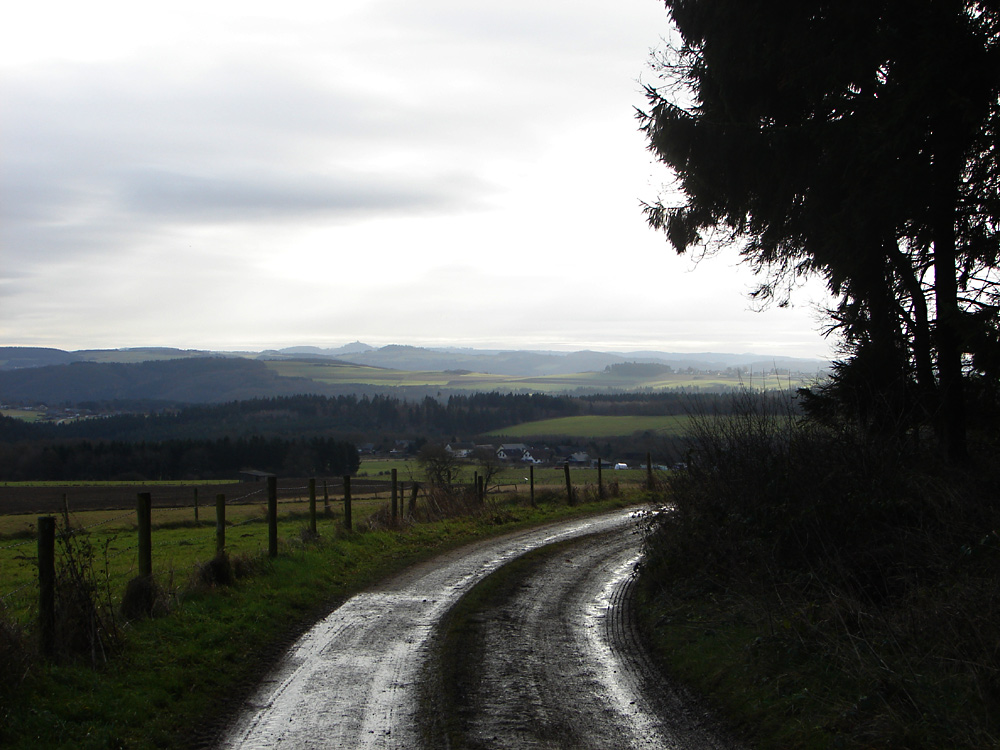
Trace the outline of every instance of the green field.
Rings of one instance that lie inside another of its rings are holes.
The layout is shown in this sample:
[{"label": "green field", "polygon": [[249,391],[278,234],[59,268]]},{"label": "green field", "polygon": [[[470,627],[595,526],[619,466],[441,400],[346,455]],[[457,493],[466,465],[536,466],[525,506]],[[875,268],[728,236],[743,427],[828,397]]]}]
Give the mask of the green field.
[{"label": "green field", "polygon": [[22,420],[31,422],[38,421],[44,417],[44,413],[32,410],[12,409],[2,409],[0,412],[3,416],[20,419]]},{"label": "green field", "polygon": [[679,436],[684,433],[690,421],[690,417],[686,415],[675,416],[577,416],[551,419],[525,423],[490,432],[491,437],[507,437],[528,438],[546,436],[563,436],[573,438],[598,438],[621,437],[649,431],[662,436]]},{"label": "green field", "polygon": [[677,373],[647,377],[623,375],[604,371],[542,376],[517,376],[463,372],[407,371],[335,362],[297,361],[268,361],[267,366],[281,376],[307,378],[324,384],[408,387],[434,387],[474,392],[513,391],[556,393],[585,389],[598,391],[651,389],[656,390],[695,388],[717,391],[748,385],[761,389],[768,388],[781,389],[806,385],[805,381],[782,379],[775,376],[755,377],[751,383],[734,375],[730,377],[715,374]]}]

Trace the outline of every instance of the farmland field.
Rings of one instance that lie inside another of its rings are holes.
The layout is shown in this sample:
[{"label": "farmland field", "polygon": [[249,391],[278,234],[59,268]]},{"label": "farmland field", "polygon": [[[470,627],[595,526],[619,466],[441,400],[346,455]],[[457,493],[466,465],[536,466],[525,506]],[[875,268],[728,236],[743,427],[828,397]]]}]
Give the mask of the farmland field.
[{"label": "farmland field", "polygon": [[0,412],[3,416],[19,419],[26,421],[32,422],[40,420],[45,415],[41,412],[32,410],[14,409],[2,409]]},{"label": "farmland field", "polygon": [[753,388],[783,389],[807,384],[799,378],[790,381],[786,378],[754,376],[751,384],[737,376],[703,373],[674,373],[650,377],[626,375],[606,371],[584,372],[566,375],[518,376],[456,371],[406,371],[336,362],[310,362],[300,361],[268,361],[267,366],[281,376],[306,378],[328,385],[355,385],[409,387],[435,387],[476,392],[511,391],[558,393],[584,389],[591,391],[631,390],[703,389],[713,391],[733,389],[752,384]]},{"label": "farmland field", "polygon": [[690,417],[685,415],[673,416],[577,416],[551,419],[525,423],[491,432],[489,436],[527,438],[545,436],[562,436],[574,438],[602,438],[628,436],[638,432],[650,431],[659,435],[673,437],[683,434],[689,423]]}]

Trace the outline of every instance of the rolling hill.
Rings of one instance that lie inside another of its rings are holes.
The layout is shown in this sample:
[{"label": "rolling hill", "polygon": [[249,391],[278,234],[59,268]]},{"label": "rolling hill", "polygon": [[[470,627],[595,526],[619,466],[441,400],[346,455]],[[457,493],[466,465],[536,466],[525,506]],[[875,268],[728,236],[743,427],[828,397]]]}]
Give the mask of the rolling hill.
[{"label": "rolling hill", "polygon": [[[813,381],[828,363],[757,355],[575,352],[440,350],[395,345],[376,349],[357,343],[333,350],[305,347],[263,352],[216,352],[162,348],[63,351],[56,349],[0,347],[0,404],[15,405],[143,400],[178,403],[216,403],[254,398],[302,394],[331,395],[390,393],[407,399],[479,391],[566,393],[593,393],[662,389],[729,390],[749,377],[755,386],[784,387]],[[783,379],[762,380],[762,374],[776,369]]]}]

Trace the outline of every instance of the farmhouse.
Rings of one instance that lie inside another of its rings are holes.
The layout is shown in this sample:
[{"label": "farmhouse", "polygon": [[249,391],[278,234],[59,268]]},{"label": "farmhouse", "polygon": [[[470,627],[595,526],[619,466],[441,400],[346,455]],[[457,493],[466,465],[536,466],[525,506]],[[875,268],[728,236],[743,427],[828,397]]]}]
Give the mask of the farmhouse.
[{"label": "farmhouse", "polygon": [[497,450],[496,454],[497,458],[503,461],[521,461],[525,453],[528,449],[528,445],[521,443],[515,443],[513,444],[502,444]]},{"label": "farmhouse", "polygon": [[545,463],[550,460],[551,452],[548,448],[540,447],[530,447],[523,454],[521,460],[526,463],[539,464]]},{"label": "farmhouse", "polygon": [[475,451],[476,447],[473,443],[454,442],[446,444],[445,449],[448,453],[457,458],[467,458]]}]

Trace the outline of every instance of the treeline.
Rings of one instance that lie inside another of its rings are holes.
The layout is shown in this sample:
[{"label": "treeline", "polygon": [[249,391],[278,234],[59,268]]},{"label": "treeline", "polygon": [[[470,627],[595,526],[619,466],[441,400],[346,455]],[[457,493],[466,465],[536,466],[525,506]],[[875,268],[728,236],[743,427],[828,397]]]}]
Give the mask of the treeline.
[{"label": "treeline", "polygon": [[[390,450],[398,439],[418,445],[425,441],[475,441],[479,435],[526,422],[577,415],[660,415],[696,412],[723,413],[732,401],[725,395],[660,393],[606,395],[582,397],[491,393],[480,393],[412,401],[390,396],[295,396],[253,399],[213,405],[167,406],[161,402],[145,404],[154,411],[88,418],[59,424],[31,423],[0,416],[0,481],[51,480],[169,479],[231,477],[243,467],[285,474],[344,474],[357,470],[357,444],[372,443],[377,450]],[[81,408],[99,413],[124,406],[121,401],[77,404]],[[605,455],[626,451],[622,439],[591,446]],[[141,402],[130,402],[128,408],[141,408]]]},{"label": "treeline", "polygon": [[293,476],[340,476],[356,472],[360,463],[356,446],[348,441],[318,437],[296,440],[255,436],[248,438],[206,440],[188,439],[157,442],[92,441],[27,441],[0,443],[0,481],[168,480],[230,478],[247,468]]},{"label": "treeline", "polygon": [[[450,396],[443,400],[429,397],[413,401],[391,396],[325,396],[305,395],[254,399],[220,404],[179,407],[152,402],[145,404],[148,413],[128,413],[57,424],[35,425],[0,423],[0,441],[25,438],[145,441],[198,438],[246,437],[257,435],[297,438],[312,436],[334,436],[360,441],[374,441],[377,437],[469,439],[473,436],[529,421],[579,415],[671,415],[698,412],[718,413],[729,408],[731,397],[719,394],[639,393],[577,397],[492,392]],[[121,406],[121,402],[85,402],[77,406],[99,414]],[[139,410],[144,404],[131,402],[129,408]]]},{"label": "treeline", "polygon": [[[585,402],[575,398],[517,394],[479,393],[470,395],[455,395],[443,400],[427,397],[415,402],[389,396],[296,396],[252,399],[221,404],[163,408],[149,414],[126,414],[83,420],[57,425],[38,425],[38,436],[46,438],[135,441],[186,438],[194,435],[210,438],[268,435],[287,437],[330,435],[359,439],[364,436],[387,435],[399,437],[450,437],[476,434],[527,421],[589,412]],[[115,402],[79,404],[99,413],[113,407]]]}]

